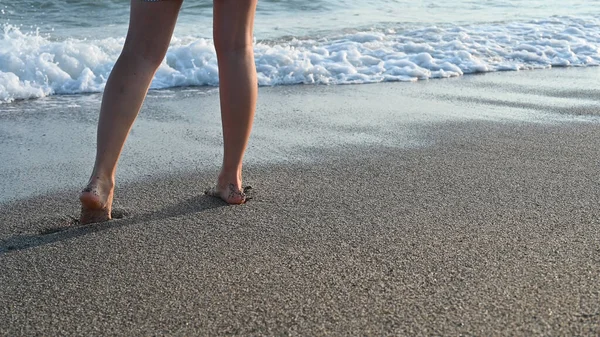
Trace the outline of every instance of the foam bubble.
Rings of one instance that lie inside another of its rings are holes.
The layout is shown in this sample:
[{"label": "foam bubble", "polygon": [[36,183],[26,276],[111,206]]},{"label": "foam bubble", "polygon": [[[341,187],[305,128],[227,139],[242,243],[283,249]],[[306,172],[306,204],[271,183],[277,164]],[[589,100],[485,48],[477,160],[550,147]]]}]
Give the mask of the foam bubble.
[{"label": "foam bubble", "polygon": [[[393,29],[389,28],[381,31],[363,31],[347,34],[330,35],[319,39],[299,39],[257,42],[254,47],[259,84],[265,86],[296,84],[332,84],[369,83],[387,81],[412,81],[460,76],[471,73],[573,66],[597,66],[600,61],[600,20],[565,17],[546,20],[459,26],[455,25]],[[41,97],[54,94],[69,94],[102,91],[124,43],[124,38],[112,38],[96,40],[83,40],[71,39],[57,41],[36,32],[26,33],[11,25],[4,25],[0,46],[0,102]],[[218,71],[215,49],[211,40],[189,36],[173,37],[166,57],[156,74],[151,87],[155,89],[183,86],[218,86]]]}]

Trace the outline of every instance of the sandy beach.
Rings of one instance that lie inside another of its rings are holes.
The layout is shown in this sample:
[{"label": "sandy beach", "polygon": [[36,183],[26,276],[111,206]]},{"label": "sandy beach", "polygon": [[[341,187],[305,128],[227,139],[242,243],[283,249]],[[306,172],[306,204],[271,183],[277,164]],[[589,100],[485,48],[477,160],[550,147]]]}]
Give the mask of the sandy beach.
[{"label": "sandy beach", "polygon": [[0,336],[67,335],[241,335],[386,335],[405,336],[458,335],[515,336],[600,335],[600,116],[599,68],[485,74],[422,82],[343,86],[285,86],[261,89],[257,118],[245,168],[245,184],[252,186],[252,200],[243,206],[228,206],[201,193],[214,182],[220,159],[220,133],[217,92],[186,89],[152,92],[137,122],[120,163],[115,205],[117,220],[106,223],[78,227],[77,193],[86,181],[93,161],[98,94],[65,105],[62,98],[47,98],[43,112],[30,101],[0,107]]}]

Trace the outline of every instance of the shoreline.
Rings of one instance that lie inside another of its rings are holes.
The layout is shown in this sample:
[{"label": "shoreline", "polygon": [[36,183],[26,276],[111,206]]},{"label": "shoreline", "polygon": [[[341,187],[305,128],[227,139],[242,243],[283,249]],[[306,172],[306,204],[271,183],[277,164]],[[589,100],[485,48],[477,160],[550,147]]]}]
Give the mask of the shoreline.
[{"label": "shoreline", "polygon": [[[428,134],[432,126],[450,121],[481,120],[522,123],[595,123],[600,120],[600,91],[593,87],[600,68],[572,68],[547,71],[484,74],[458,78],[412,83],[387,83],[345,86],[289,86],[261,88],[256,119],[246,158],[248,165],[311,162],[311,151],[351,145],[410,147],[426,146],[432,141]],[[0,157],[4,170],[0,174],[0,204],[49,192],[82,187],[87,181],[95,150],[95,132],[101,95],[93,94],[72,101],[64,98],[48,99],[43,102],[21,102],[21,111],[0,112],[0,143],[3,147]],[[117,177],[120,183],[131,183],[150,175],[199,170],[217,170],[220,162],[221,138],[217,89],[183,88],[172,91],[159,91],[150,95],[134,125],[120,161]],[[562,81],[570,81],[566,88]]]}]

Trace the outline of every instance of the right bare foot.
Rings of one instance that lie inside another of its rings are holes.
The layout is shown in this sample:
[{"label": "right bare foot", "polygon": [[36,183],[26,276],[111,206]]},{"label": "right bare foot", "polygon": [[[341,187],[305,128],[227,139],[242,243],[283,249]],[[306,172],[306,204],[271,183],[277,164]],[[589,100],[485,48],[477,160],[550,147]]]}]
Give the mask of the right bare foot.
[{"label": "right bare foot", "polygon": [[91,179],[86,188],[81,193],[79,197],[82,205],[80,219],[80,224],[86,224],[106,221],[111,220],[111,214],[114,188],[112,183],[107,183],[102,181],[97,177],[92,179]]},{"label": "right bare foot", "polygon": [[208,195],[219,198],[228,203],[229,204],[244,204],[247,200],[246,195],[243,189],[241,189],[234,184],[231,183],[224,186],[219,184],[205,191],[205,194]]}]

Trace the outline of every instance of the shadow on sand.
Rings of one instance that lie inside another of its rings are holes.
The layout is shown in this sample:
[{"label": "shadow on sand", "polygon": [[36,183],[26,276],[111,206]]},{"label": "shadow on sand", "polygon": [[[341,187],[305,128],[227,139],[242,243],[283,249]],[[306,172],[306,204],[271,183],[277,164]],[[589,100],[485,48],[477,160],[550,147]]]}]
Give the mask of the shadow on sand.
[{"label": "shadow on sand", "polygon": [[107,229],[127,226],[153,220],[162,220],[183,215],[202,212],[211,209],[227,206],[229,205],[221,200],[216,198],[204,195],[200,195],[188,199],[168,207],[155,211],[132,216],[126,210],[120,209],[114,209],[112,214],[113,220],[101,223],[95,223],[84,225],[80,225],[78,219],[73,216],[65,216],[59,221],[60,225],[56,226],[56,221],[52,221],[53,225],[49,227],[45,227],[39,230],[37,234],[24,234],[16,235],[4,240],[0,240],[0,256],[8,252],[23,250],[57,242],[68,240],[86,235],[90,233],[106,230]]}]

